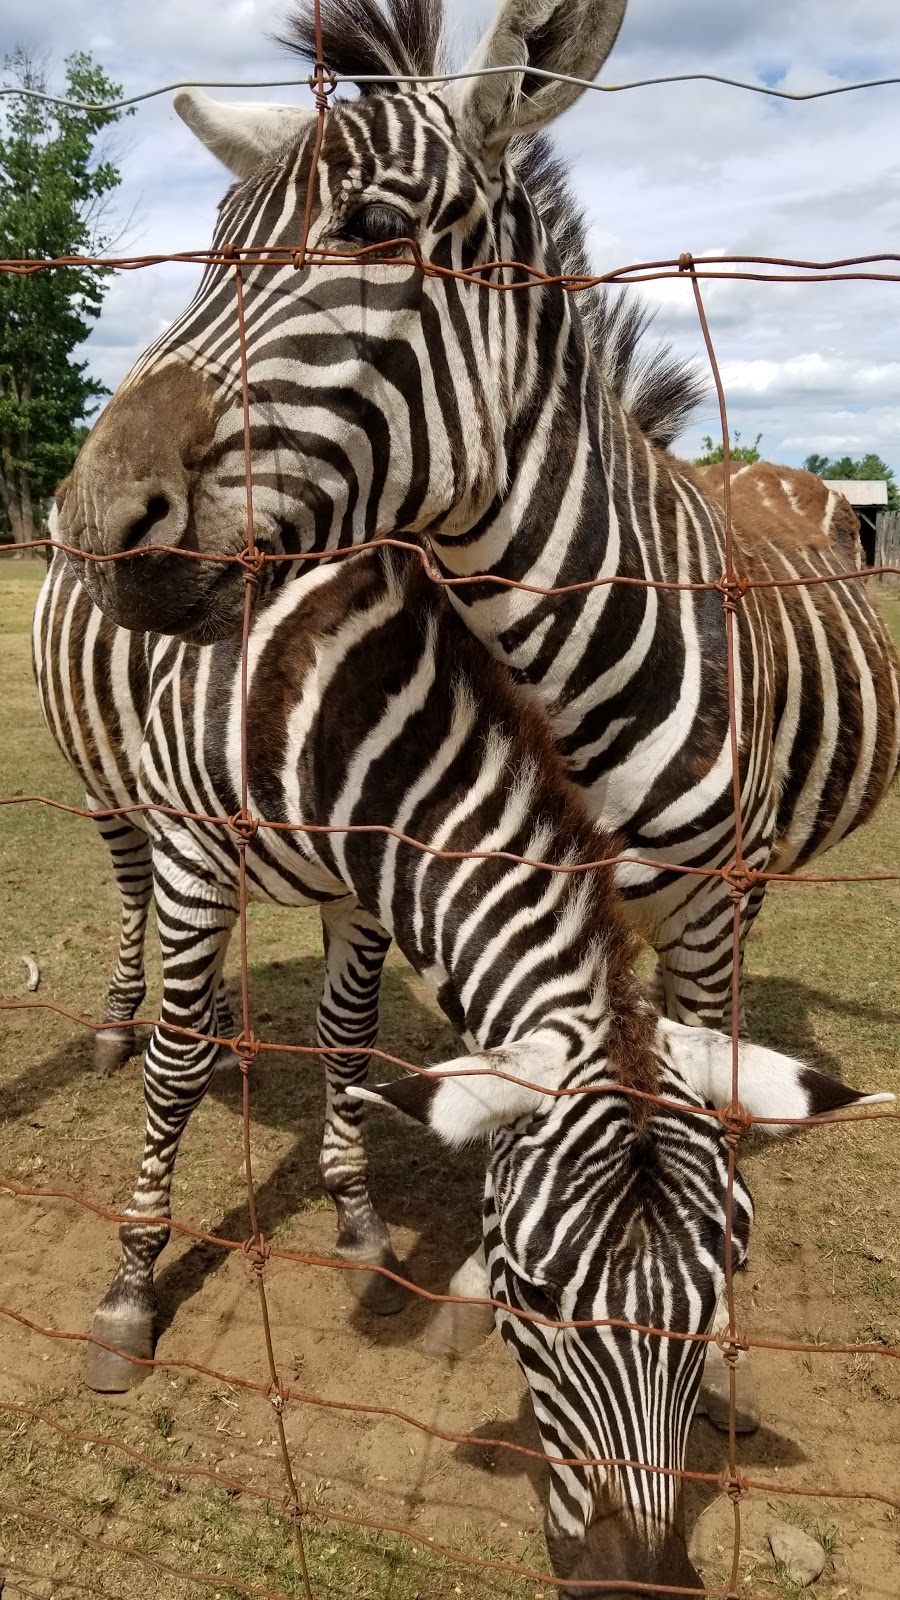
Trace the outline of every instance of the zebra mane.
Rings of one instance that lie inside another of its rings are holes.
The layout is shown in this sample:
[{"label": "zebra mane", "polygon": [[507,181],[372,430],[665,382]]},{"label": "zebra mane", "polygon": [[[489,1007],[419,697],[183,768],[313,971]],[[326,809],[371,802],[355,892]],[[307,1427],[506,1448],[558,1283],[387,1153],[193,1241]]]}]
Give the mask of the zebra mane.
[{"label": "zebra mane", "polygon": [[[648,345],[645,336],[655,313],[624,291],[600,287],[578,291],[577,299],[586,335],[602,376],[641,431],[658,447],[666,449],[683,429],[705,394],[707,387],[692,363],[675,356],[667,345]],[[450,69],[443,40],[444,0],[320,0],[323,64],[349,80],[369,74],[428,75]],[[573,194],[567,169],[544,134],[514,140],[510,154],[526,189],[556,247],[563,273],[569,277],[591,275],[584,215]],[[316,57],[316,33],[312,0],[302,0],[288,15],[286,32],[278,41],[314,64]],[[390,87],[373,86],[368,92],[389,92]]]}]

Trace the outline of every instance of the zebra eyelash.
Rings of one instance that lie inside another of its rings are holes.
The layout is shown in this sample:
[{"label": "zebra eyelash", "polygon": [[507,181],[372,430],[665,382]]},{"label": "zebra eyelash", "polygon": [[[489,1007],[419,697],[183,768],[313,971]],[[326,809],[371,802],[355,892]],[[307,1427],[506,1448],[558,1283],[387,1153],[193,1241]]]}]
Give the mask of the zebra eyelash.
[{"label": "zebra eyelash", "polygon": [[375,244],[388,244],[399,239],[413,236],[414,226],[411,218],[398,208],[381,201],[368,201],[357,207],[341,226],[338,233],[340,239],[365,246]]}]

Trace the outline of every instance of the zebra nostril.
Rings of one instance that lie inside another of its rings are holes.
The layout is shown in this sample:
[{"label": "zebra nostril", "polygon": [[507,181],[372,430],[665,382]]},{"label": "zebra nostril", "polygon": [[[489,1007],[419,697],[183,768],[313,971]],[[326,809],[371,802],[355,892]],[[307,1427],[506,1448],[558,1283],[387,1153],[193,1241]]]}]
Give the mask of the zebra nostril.
[{"label": "zebra nostril", "polygon": [[123,495],[117,498],[108,508],[104,521],[107,549],[111,552],[133,552],[152,544],[176,545],[180,543],[187,524],[187,504],[184,494],[172,486],[160,486],[151,493]]},{"label": "zebra nostril", "polygon": [[155,528],[166,520],[171,510],[170,504],[165,495],[154,495],[148,499],[145,513],[134,522],[123,543],[123,548],[129,549],[134,548],[147,541]]}]

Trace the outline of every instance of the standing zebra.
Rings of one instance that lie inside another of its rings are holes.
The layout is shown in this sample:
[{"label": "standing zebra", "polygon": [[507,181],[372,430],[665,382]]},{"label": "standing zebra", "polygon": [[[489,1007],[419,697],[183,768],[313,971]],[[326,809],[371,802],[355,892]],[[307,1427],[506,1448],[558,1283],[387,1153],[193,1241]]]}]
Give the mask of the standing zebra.
[{"label": "standing zebra", "polygon": [[[506,293],[409,265],[372,265],[371,247],[408,258],[402,235],[437,267],[475,272],[500,258],[569,277],[585,272],[583,227],[560,174],[532,136],[576,98],[580,88],[524,71],[431,86],[379,85],[329,111],[314,181],[310,248],[371,255],[333,268],[294,268],[314,147],[311,113],[287,107],[220,106],[196,91],[175,96],[180,115],[239,178],[224,199],[212,246],[279,251],[278,262],[243,268],[255,525],[260,548],[276,553],[349,546],[398,532],[427,538],[444,574],[474,580],[452,594],[469,627],[538,699],[591,814],[652,865],[622,865],[618,876],[640,930],[658,951],[657,995],[669,1017],[690,1024],[721,1025],[731,988],[733,909],[729,882],[674,869],[724,867],[736,849],[723,604],[719,592],[644,588],[643,581],[714,582],[724,570],[723,516],[715,485],[663,451],[695,395],[695,382],[673,363],[616,374],[615,320],[599,298],[550,283]],[[898,665],[882,623],[857,582],[748,591],[736,610],[736,696],[744,857],[751,870],[792,871],[869,817],[896,773],[900,743]],[[233,555],[245,545],[244,432],[233,268],[209,266],[191,306],[139,361],[86,442],[69,485],[60,522],[63,539],[90,554],[122,554],[152,543]],[[157,555],[81,570],[95,600],[122,624],[212,640],[240,624],[241,569]],[[626,0],[505,0],[469,67],[508,63],[591,78],[613,47]],[[322,1],[325,58],[343,74],[436,72],[441,0]],[[795,512],[798,533],[781,539],[763,495],[735,519],[736,567],[751,578],[823,578],[847,569],[847,550]],[[493,583],[496,578],[547,587],[618,578],[631,580],[549,598]],[[314,32],[308,5],[291,22],[294,45],[309,54]],[[740,898],[744,939],[763,897],[758,883]],[[490,267],[484,276],[509,285],[522,274]]]},{"label": "standing zebra", "polygon": [[[462,80],[444,87],[378,86],[329,111],[313,186],[310,248],[368,255],[334,268],[295,268],[314,144],[312,114],[288,107],[221,106],[195,91],[176,96],[179,113],[239,178],[222,203],[213,246],[280,252],[278,261],[243,268],[255,526],[260,549],[278,554],[348,546],[399,532],[427,539],[444,573],[474,581],[452,593],[467,624],[540,703],[589,812],[651,866],[623,865],[617,876],[638,926],[658,954],[655,993],[668,1017],[689,1024],[721,1024],[732,984],[733,906],[729,882],[676,869],[723,867],[736,847],[723,602],[717,592],[644,588],[644,582],[714,582],[724,570],[723,517],[716,487],[665,453],[696,387],[672,364],[617,375],[615,320],[593,294],[568,295],[558,281],[509,292],[371,260],[372,248],[408,258],[401,235],[438,268],[477,273],[495,260],[526,262],[554,277],[585,272],[583,228],[562,178],[533,136],[578,97],[578,86],[524,73]],[[744,858],[751,870],[793,870],[869,817],[897,771],[900,725],[897,663],[884,628],[859,583],[748,591],[736,611],[736,707]],[[234,556],[246,543],[244,426],[233,267],[211,265],[182,317],[140,359],[86,442],[64,497],[61,536],[84,553],[123,555],[154,543]],[[243,596],[240,568],[151,556],[81,567],[96,602],[121,623],[210,641],[240,626]],[[626,0],[504,0],[470,67],[508,63],[591,78],[612,49]],[[322,1],[324,54],[344,74],[431,73],[437,68],[441,0]],[[776,536],[764,500],[735,525],[737,569],[757,579],[823,577],[847,569],[840,539]],[[497,578],[546,587],[617,578],[632,579],[549,599],[490,581]],[[308,4],[293,17],[292,40],[309,55],[315,33]],[[740,897],[742,942],[763,899],[759,882]],[[495,283],[515,283],[515,269],[487,269]],[[294,571],[267,567],[270,584]]]},{"label": "standing zebra", "polygon": [[[382,834],[306,833],[300,826],[384,825],[448,851],[504,852],[570,869],[613,847],[593,829],[553,750],[546,726],[410,557],[376,549],[286,586],[256,613],[248,644],[247,793],[253,813],[289,829],[258,829],[246,843],[246,877],[252,895],[286,905],[318,904],[329,931],[329,1007],[339,1035],[354,1009],[358,1055],[328,1059],[329,1121],[323,1168],[351,1246],[387,1236],[368,1199],[358,1129],[358,1094],[374,1032],[379,968],[392,935],[464,1041],[469,1055],[375,1093],[421,1119],[452,1145],[490,1136],[484,1208],[485,1288],[500,1305],[496,1320],[528,1383],[544,1448],[551,1457],[643,1463],[647,1466],[553,1465],[546,1521],[548,1548],[561,1578],[697,1585],[679,1518],[679,1470],[701,1376],[703,1343],[616,1328],[547,1326],[612,1318],[691,1335],[709,1328],[723,1281],[728,1154],[723,1124],[703,1111],[731,1101],[731,1043],[723,1034],[660,1021],[642,995],[631,968],[635,943],[608,868],[566,873],[497,857],[447,861]],[[241,650],[233,638],[206,649],[119,629],[101,614],[58,554],[43,587],[34,629],[36,675],[50,727],[98,801],[229,816],[238,811],[241,777]],[[179,1138],[215,1070],[216,1045],[196,1036],[215,1032],[222,961],[238,909],[238,842],[229,827],[149,810],[110,840],[122,860],[151,858],[164,970],[164,1002],[146,1056],[147,1141],[115,1277],[93,1320],[95,1338],[139,1358],[154,1350],[154,1263],[167,1239],[170,1189]],[[774,1051],[742,1046],[741,1099],[751,1113],[779,1118],[822,1113],[868,1098]],[[99,1389],[125,1388],[133,1371],[126,1358],[92,1345],[88,1380]],[[733,1193],[733,1264],[745,1261],[753,1205],[739,1176]],[[345,993],[333,985],[334,938],[344,943]],[[679,1103],[650,1106],[633,1091]]]}]

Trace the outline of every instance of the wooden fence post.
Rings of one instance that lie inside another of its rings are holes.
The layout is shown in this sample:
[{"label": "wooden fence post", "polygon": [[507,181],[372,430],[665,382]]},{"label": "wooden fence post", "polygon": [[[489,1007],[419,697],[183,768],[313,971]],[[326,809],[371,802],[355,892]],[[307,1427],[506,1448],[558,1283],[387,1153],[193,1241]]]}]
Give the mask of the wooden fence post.
[{"label": "wooden fence post", "polygon": [[[887,510],[878,514],[876,521],[876,534],[874,567],[891,566],[900,568],[900,511]],[[900,573],[883,575],[880,581],[888,585],[895,586],[900,585]]]}]

